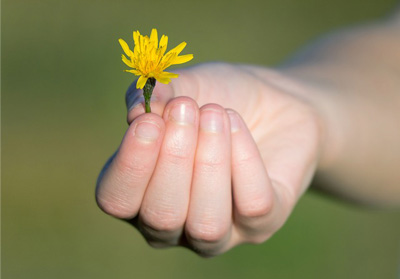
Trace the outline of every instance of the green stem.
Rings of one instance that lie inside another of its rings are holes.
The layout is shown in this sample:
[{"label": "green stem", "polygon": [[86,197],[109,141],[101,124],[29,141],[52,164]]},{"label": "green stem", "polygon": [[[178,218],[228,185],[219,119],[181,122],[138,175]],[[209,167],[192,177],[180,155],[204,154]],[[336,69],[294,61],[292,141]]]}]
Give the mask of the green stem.
[{"label": "green stem", "polygon": [[145,111],[146,113],[150,113],[151,111],[150,102],[152,93],[156,83],[156,79],[154,78],[149,78],[146,83],[143,89],[143,94],[145,101]]}]

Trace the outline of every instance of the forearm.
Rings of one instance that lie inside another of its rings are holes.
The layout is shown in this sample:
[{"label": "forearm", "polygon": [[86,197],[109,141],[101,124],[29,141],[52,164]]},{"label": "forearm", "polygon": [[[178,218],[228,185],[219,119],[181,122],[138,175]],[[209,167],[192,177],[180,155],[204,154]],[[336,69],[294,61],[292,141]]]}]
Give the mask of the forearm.
[{"label": "forearm", "polygon": [[361,28],[350,30],[328,37],[297,56],[281,68],[285,76],[294,81],[295,86],[291,86],[290,90],[306,99],[314,105],[322,116],[324,140],[315,185],[328,191],[359,202],[387,206],[400,204],[400,26],[399,21],[392,20]]}]

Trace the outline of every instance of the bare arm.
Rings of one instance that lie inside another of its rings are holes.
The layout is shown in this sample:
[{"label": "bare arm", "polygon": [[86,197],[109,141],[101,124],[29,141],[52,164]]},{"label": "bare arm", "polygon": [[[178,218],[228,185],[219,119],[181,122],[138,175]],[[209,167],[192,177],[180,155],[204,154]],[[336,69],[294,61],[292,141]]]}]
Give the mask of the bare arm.
[{"label": "bare arm", "polygon": [[316,174],[316,186],[324,190],[361,203],[384,206],[398,206],[400,202],[400,15],[396,14],[388,20],[372,24],[366,27],[356,28],[327,37],[308,48],[282,67],[283,74],[291,82],[277,82],[282,88],[289,87],[291,91],[313,103],[320,111],[325,123],[322,156]]}]

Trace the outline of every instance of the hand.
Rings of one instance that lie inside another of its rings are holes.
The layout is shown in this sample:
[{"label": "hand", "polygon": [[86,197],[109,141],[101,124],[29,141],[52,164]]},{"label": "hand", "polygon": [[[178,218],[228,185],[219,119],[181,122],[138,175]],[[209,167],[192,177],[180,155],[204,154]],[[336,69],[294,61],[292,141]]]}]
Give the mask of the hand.
[{"label": "hand", "polygon": [[107,213],[116,217],[128,220],[138,228],[151,246],[160,247],[180,245],[188,247],[203,256],[213,256],[224,252],[241,243],[260,243],[266,240],[283,225],[302,193],[306,190],[315,171],[321,150],[320,117],[312,105],[275,86],[275,81],[281,76],[273,71],[254,67],[212,63],[179,71],[180,77],[168,85],[157,84],[151,106],[154,113],[145,114],[140,97],[141,93],[133,86],[127,91],[128,117],[129,127],[118,150],[106,165],[99,177],[96,195],[99,206]]}]

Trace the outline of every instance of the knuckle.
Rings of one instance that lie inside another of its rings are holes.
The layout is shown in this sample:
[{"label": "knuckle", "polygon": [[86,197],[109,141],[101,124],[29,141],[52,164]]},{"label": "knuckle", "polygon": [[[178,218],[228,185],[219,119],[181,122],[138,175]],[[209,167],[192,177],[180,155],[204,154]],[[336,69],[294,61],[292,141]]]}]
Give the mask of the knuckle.
[{"label": "knuckle", "polygon": [[149,169],[149,166],[145,164],[133,155],[131,158],[122,158],[117,156],[116,161],[116,170],[122,175],[128,175],[139,179],[145,176]]},{"label": "knuckle", "polygon": [[223,162],[210,161],[198,160],[197,160],[196,159],[194,172],[197,174],[202,175],[202,174],[215,175],[219,174],[223,168]]},{"label": "knuckle", "polygon": [[156,210],[144,209],[141,215],[141,219],[143,227],[145,230],[153,232],[173,232],[178,231],[182,228],[184,223],[184,219],[179,213],[172,210]]},{"label": "knuckle", "polygon": [[180,222],[170,222],[166,219],[151,220],[147,219],[141,215],[139,225],[139,229],[146,240],[148,244],[154,248],[163,248],[178,245],[183,226]]},{"label": "knuckle", "polygon": [[191,156],[191,151],[189,142],[184,140],[183,136],[182,139],[173,139],[166,142],[163,151],[166,156],[167,157],[169,162],[175,165],[179,165],[183,163],[187,163]]},{"label": "knuckle", "polygon": [[266,216],[271,212],[273,207],[272,202],[268,201],[268,199],[264,198],[255,198],[257,199],[252,199],[251,202],[245,204],[237,205],[237,208],[239,215],[244,217],[251,218],[256,218]]},{"label": "knuckle", "polygon": [[243,168],[248,169],[250,168],[248,167],[252,165],[252,162],[256,161],[258,157],[258,154],[249,153],[247,150],[244,152],[237,152],[237,153],[235,157],[233,161],[232,159],[232,166],[235,168],[239,169]]},{"label": "knuckle", "polygon": [[200,152],[196,154],[195,161],[196,168],[201,172],[210,173],[216,173],[220,172],[223,167],[227,164],[224,154],[218,150],[214,150],[211,152]]},{"label": "knuckle", "polygon": [[193,243],[193,242],[198,243],[202,243],[215,244],[221,241],[227,234],[227,229],[222,226],[216,222],[208,222],[206,223],[202,223],[190,226],[190,224],[186,229],[186,234],[189,240]]},{"label": "knuckle", "polygon": [[135,208],[131,205],[129,205],[121,200],[115,200],[117,199],[110,201],[110,200],[97,197],[97,203],[101,210],[105,212],[107,214],[117,218],[124,219],[129,219],[134,217],[137,213],[138,209]]}]

